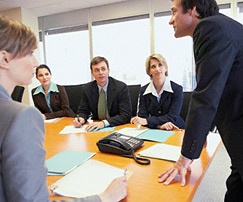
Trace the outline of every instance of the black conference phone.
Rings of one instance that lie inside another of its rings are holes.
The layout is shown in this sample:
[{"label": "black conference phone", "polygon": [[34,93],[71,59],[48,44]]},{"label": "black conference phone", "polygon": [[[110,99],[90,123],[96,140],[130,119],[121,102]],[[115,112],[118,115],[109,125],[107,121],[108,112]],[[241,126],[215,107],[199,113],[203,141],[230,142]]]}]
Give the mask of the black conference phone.
[{"label": "black conference phone", "polygon": [[[101,139],[97,142],[97,145],[99,149],[101,152],[117,154],[121,155],[125,157],[134,158],[136,162],[137,162],[144,165],[148,165],[150,162],[150,160],[138,157],[135,156],[134,151],[135,150],[140,147],[141,147],[144,141],[141,139],[121,134],[122,133],[115,132]],[[138,161],[140,160],[145,161],[145,163],[143,162]],[[132,156],[127,155],[129,154],[132,154]]]}]

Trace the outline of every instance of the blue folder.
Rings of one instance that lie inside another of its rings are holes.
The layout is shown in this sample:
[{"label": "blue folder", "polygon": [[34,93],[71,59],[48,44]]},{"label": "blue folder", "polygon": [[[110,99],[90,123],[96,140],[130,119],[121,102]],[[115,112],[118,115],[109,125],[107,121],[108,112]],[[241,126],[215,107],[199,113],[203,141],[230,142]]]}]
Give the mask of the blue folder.
[{"label": "blue folder", "polygon": [[[159,142],[163,143],[164,142],[172,135],[176,132],[172,131],[168,131],[156,129],[145,129],[129,128],[124,128],[119,130],[116,132],[120,132],[122,134],[130,136],[130,133],[132,133],[131,136],[141,139],[146,140],[152,141]],[[126,130],[127,129],[129,130]]]},{"label": "blue folder", "polygon": [[63,151],[50,158],[47,161],[46,159],[46,163],[48,170],[48,175],[64,175],[68,173],[75,168],[86,161],[92,157],[95,153],[88,152],[74,151],[70,151],[66,150],[68,151]]},{"label": "blue folder", "polygon": [[172,131],[168,131],[156,129],[149,129],[147,130],[138,136],[136,137],[140,139],[152,141],[159,142],[163,143],[164,142],[172,135],[176,132]]}]

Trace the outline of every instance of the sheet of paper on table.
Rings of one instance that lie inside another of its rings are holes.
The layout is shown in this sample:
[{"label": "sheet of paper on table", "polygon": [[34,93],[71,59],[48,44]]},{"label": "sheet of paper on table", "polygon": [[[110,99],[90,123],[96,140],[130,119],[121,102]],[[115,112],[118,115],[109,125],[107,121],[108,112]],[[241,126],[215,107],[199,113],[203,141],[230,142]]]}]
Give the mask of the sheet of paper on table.
[{"label": "sheet of paper on table", "polygon": [[[93,159],[90,159],[81,165],[71,172],[59,180],[55,183],[51,185],[51,189],[57,194],[68,197],[72,197],[79,198],[85,197],[102,193],[115,178],[120,177],[124,175],[124,170],[107,164]],[[131,176],[132,172],[128,170],[127,177]]]}]

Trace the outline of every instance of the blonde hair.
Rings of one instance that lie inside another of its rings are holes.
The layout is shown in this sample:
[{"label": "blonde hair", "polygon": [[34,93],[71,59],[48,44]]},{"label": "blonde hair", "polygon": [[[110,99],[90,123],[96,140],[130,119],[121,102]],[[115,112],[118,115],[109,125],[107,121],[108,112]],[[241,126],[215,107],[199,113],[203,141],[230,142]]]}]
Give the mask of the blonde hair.
[{"label": "blonde hair", "polygon": [[154,59],[158,61],[165,66],[166,66],[167,70],[165,73],[165,76],[168,76],[168,68],[167,63],[165,59],[162,55],[158,54],[153,54],[147,58],[146,61],[146,72],[151,78],[150,72],[149,74],[150,70],[150,63],[152,59]]},{"label": "blonde hair", "polygon": [[12,59],[18,57],[23,57],[30,53],[33,50],[37,48],[37,40],[35,35],[33,31],[27,26],[19,22],[4,16],[0,16],[0,50],[4,50],[11,54],[12,54]]}]

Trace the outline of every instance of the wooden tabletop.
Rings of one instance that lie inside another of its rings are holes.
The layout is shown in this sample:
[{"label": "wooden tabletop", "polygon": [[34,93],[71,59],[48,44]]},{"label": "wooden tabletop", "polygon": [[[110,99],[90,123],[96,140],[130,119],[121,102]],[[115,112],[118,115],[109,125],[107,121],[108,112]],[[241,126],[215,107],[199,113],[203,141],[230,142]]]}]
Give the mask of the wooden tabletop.
[{"label": "wooden tabletop", "polygon": [[[108,135],[114,131],[106,132],[99,132],[59,135],[59,133],[66,125],[72,125],[72,118],[63,118],[55,123],[46,123],[46,137],[44,145],[47,152],[46,155],[46,160],[64,150],[70,150],[92,152],[97,153],[92,158],[119,168],[124,169],[126,168],[134,173],[132,175],[128,181],[128,195],[122,202],[145,202],[149,201],[158,202],[164,201],[177,202],[186,202],[191,200],[206,170],[207,165],[209,164],[219,145],[217,141],[210,139],[207,141],[207,145],[205,146],[199,159],[195,160],[191,165],[192,171],[188,174],[186,179],[187,183],[185,187],[180,186],[179,178],[170,185],[166,186],[162,184],[158,183],[158,174],[159,174],[172,166],[173,162],[155,159],[151,159],[151,164],[146,166],[137,164],[133,159],[123,157],[111,154],[101,153],[96,145],[99,139]],[[176,133],[170,137],[165,143],[177,146],[181,146],[184,131],[176,131]],[[47,181],[48,186],[57,181],[62,176],[48,176]],[[155,144],[156,142],[144,141],[144,146],[135,152],[143,150]],[[115,130],[125,127],[136,127],[131,124],[126,124],[124,125],[115,127]],[[51,196],[50,200],[65,199],[67,198],[56,196]]]}]

